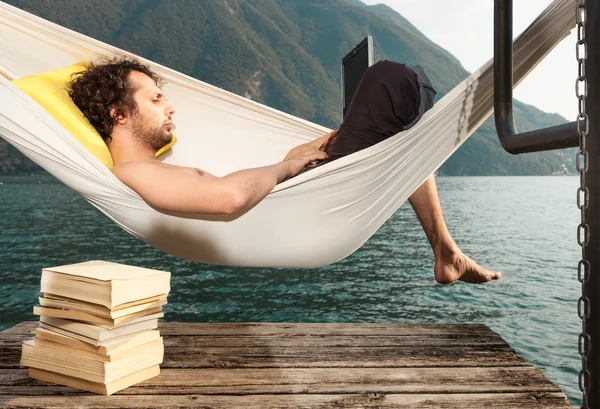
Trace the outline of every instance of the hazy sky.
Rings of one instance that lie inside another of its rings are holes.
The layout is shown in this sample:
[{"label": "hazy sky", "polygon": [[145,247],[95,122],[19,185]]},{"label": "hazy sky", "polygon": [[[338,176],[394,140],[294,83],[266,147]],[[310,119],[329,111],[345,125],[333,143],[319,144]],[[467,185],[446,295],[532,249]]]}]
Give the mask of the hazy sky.
[{"label": "hazy sky", "polygon": [[[493,0],[361,0],[368,5],[383,3],[388,5],[406,18],[431,40],[447,50],[457,57],[468,71],[473,72],[493,56]],[[575,95],[575,82],[577,74],[577,62],[575,56],[575,29],[570,36],[557,46],[552,52],[519,86],[514,93],[516,99],[536,107],[546,112],[558,113],[571,121],[575,120],[577,115],[577,99]],[[514,22],[513,33],[516,38],[552,1],[548,0],[513,0]]]}]

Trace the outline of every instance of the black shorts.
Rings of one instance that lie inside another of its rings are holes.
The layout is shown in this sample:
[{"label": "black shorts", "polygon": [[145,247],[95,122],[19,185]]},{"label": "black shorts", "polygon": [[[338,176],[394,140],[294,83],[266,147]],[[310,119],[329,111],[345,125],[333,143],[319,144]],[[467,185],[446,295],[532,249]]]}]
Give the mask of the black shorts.
[{"label": "black shorts", "polygon": [[413,126],[420,120],[424,113],[432,107],[435,95],[435,91],[424,71],[419,65],[411,68],[403,64],[385,60],[378,62],[364,71],[358,86],[336,137],[327,150],[328,158],[318,164],[323,164],[371,146]]}]

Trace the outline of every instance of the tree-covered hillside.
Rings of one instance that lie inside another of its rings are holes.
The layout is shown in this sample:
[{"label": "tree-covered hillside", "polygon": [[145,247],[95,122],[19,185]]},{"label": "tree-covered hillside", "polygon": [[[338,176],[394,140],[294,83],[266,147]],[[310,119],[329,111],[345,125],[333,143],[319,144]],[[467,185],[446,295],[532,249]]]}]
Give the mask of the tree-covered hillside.
[{"label": "tree-covered hillside", "polygon": [[[441,97],[468,75],[455,57],[429,40],[397,12],[384,5],[366,6],[356,0],[202,0],[89,0],[83,1],[61,0],[6,0],[11,4],[59,24],[140,55],[212,84],[306,119],[332,127],[339,125],[341,116],[340,97],[340,58],[367,34],[373,35],[377,59],[388,59],[413,64],[419,64],[425,68]],[[497,141],[492,120],[488,120],[440,169],[440,175],[465,175],[551,174],[560,170],[569,157],[562,152],[551,152],[514,157],[504,152]],[[565,122],[560,116],[545,114],[534,108],[516,103],[517,124],[521,131]],[[0,141],[0,173],[31,172],[33,166],[11,147]]]}]

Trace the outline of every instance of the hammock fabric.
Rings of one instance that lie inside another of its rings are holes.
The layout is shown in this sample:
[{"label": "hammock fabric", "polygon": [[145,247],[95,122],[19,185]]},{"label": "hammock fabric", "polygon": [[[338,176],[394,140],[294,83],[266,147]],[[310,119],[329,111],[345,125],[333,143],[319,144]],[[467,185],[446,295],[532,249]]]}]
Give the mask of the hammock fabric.
[{"label": "hammock fabric", "polygon": [[[491,60],[447,94],[412,128],[369,148],[304,173],[277,186],[262,202],[241,217],[165,214],[152,209],[134,192],[123,184],[52,117],[34,101],[3,77],[18,77],[53,70],[82,61],[92,61],[104,56],[130,54],[0,2],[0,75],[0,118],[0,136],[61,181],[76,191],[126,231],[158,249],[185,259],[221,265],[285,267],[318,267],[338,261],[358,249],[457,148],[489,117],[493,109],[493,70]],[[325,134],[328,129],[243,98],[144,59],[139,58],[166,78],[165,93],[177,109],[178,143],[163,160],[167,163],[200,168],[219,176],[245,168],[269,165],[280,161],[290,148]],[[575,0],[555,0],[514,43],[514,84],[521,81],[575,25]]]}]

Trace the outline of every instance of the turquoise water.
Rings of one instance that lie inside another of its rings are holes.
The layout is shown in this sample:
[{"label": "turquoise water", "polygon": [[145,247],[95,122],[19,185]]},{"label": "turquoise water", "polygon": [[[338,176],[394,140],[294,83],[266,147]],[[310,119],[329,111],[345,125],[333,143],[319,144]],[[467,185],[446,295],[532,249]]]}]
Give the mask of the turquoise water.
[{"label": "turquoise water", "polygon": [[432,273],[433,257],[422,230],[408,203],[404,206],[357,252],[343,261],[321,269],[303,270],[220,267],[189,262],[166,255],[129,236],[72,191],[47,175],[21,177],[0,177],[0,275],[3,298],[0,308],[0,330],[22,321],[35,319],[31,312],[36,299],[41,269],[48,266],[100,259],[168,270],[174,274],[165,319],[172,321],[394,322],[417,323],[484,323],[497,332],[523,357],[541,369],[547,377],[558,384],[576,406],[581,404],[577,382],[580,360],[577,350],[577,338],[581,325],[576,312],[576,302],[581,290],[575,271],[580,253],[575,238],[579,214],[576,205],[577,177],[522,177],[438,178],[440,197],[449,229],[462,249],[480,263],[503,273],[502,280],[481,285],[459,283],[443,286],[436,283]]}]

